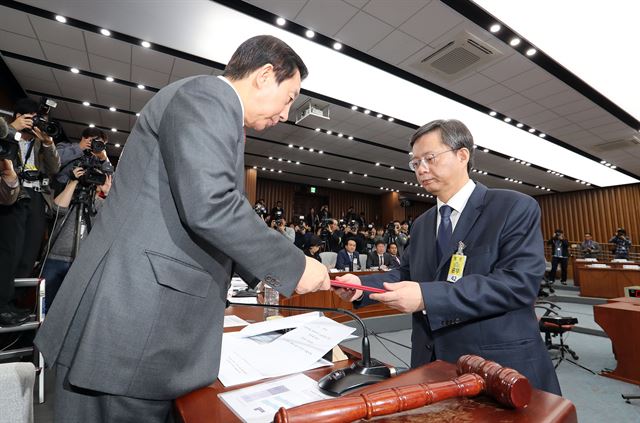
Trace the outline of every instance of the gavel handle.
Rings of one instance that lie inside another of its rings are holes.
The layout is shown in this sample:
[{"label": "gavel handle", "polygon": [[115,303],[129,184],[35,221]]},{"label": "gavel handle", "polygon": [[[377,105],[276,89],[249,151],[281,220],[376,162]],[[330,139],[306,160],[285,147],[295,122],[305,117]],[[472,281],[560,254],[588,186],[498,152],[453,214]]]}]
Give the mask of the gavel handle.
[{"label": "gavel handle", "polygon": [[385,389],[368,394],[363,394],[359,396],[343,397],[315,402],[288,409],[280,408],[274,417],[274,423],[311,423],[315,422],[330,423],[345,423],[365,418],[370,419],[377,416],[387,415],[417,408],[447,399],[457,397],[469,397],[478,395],[486,388],[483,378],[476,374],[465,374],[451,380],[429,384],[416,384],[402,387]]}]

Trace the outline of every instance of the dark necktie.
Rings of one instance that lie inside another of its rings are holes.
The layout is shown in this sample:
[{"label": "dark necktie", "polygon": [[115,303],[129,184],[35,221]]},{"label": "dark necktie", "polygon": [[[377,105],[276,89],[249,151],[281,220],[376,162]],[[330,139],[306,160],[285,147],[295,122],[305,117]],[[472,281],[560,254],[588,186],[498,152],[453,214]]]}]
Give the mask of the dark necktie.
[{"label": "dark necktie", "polygon": [[441,216],[441,219],[438,230],[436,246],[437,254],[437,261],[439,264],[443,256],[446,252],[445,250],[448,246],[451,239],[452,233],[452,226],[450,218],[453,209],[447,205],[442,205],[439,211]]},{"label": "dark necktie", "polygon": [[383,256],[381,255],[379,255],[379,266],[382,266],[384,264],[383,261]]}]

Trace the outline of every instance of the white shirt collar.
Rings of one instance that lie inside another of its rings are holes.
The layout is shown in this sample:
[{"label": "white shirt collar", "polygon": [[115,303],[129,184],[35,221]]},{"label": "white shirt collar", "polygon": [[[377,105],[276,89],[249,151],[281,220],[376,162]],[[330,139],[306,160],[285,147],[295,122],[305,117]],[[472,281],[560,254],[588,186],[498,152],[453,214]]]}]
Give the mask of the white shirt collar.
[{"label": "white shirt collar", "polygon": [[244,106],[241,98],[238,92],[231,82],[225,77],[219,74],[218,78],[222,80],[230,86],[236,94],[241,105],[243,126],[244,126]]},{"label": "white shirt collar", "polygon": [[438,197],[437,202],[438,212],[442,206],[446,204],[451,207],[454,211],[458,213],[462,213],[467,203],[475,188],[476,185],[470,178],[465,185],[455,194],[451,197],[447,203],[442,202]]}]

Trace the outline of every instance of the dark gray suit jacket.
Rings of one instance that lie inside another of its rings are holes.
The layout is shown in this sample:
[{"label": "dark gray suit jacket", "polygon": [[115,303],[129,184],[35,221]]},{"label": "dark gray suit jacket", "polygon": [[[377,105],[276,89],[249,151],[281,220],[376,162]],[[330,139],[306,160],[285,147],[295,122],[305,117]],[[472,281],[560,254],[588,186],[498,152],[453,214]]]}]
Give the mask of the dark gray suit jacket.
[{"label": "dark gray suit jacket", "polygon": [[35,341],[49,367],[58,362],[70,367],[69,380],[73,385],[107,393],[147,399],[172,399],[213,382],[218,373],[225,301],[232,271],[236,270],[247,280],[262,279],[287,296],[293,292],[304,270],[305,260],[303,253],[279,233],[266,227],[243,195],[244,155],[244,136],[241,104],[232,87],[216,77],[202,76],[178,81],[162,89],[145,106],[128,140],[118,166],[111,192],[78,256],[73,264]]},{"label": "dark gray suit jacket", "polygon": [[[419,281],[427,314],[419,312],[413,314],[412,346],[412,368],[437,359],[454,362],[463,354],[476,354],[517,370],[526,376],[536,388],[559,394],[560,388],[550,357],[542,341],[534,308],[545,265],[539,206],[531,197],[512,191],[487,188],[476,182],[476,187],[458,220],[449,245],[441,261],[436,263],[436,206],[417,218],[411,229],[411,243],[402,258],[402,266],[385,274],[361,277],[363,284],[380,287],[384,281]],[[459,241],[463,241],[466,246],[464,253],[467,257],[463,277],[455,283],[446,282],[451,255],[455,252]],[[370,304],[371,300],[366,295],[359,306]]]}]

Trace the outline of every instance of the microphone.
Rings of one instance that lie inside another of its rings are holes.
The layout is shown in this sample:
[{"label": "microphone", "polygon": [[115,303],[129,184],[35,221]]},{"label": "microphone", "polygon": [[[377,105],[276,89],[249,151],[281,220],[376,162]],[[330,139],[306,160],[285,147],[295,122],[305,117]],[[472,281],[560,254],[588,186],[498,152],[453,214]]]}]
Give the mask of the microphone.
[{"label": "microphone", "polygon": [[370,346],[367,329],[363,321],[354,313],[345,309],[335,308],[279,305],[232,303],[234,302],[226,301],[227,306],[242,306],[296,310],[335,312],[348,315],[358,322],[362,330],[362,359],[353,363],[350,367],[336,370],[328,374],[318,381],[319,388],[323,393],[333,396],[339,396],[350,390],[376,383],[394,376],[400,373],[393,367],[388,367],[381,362],[370,357]]}]

